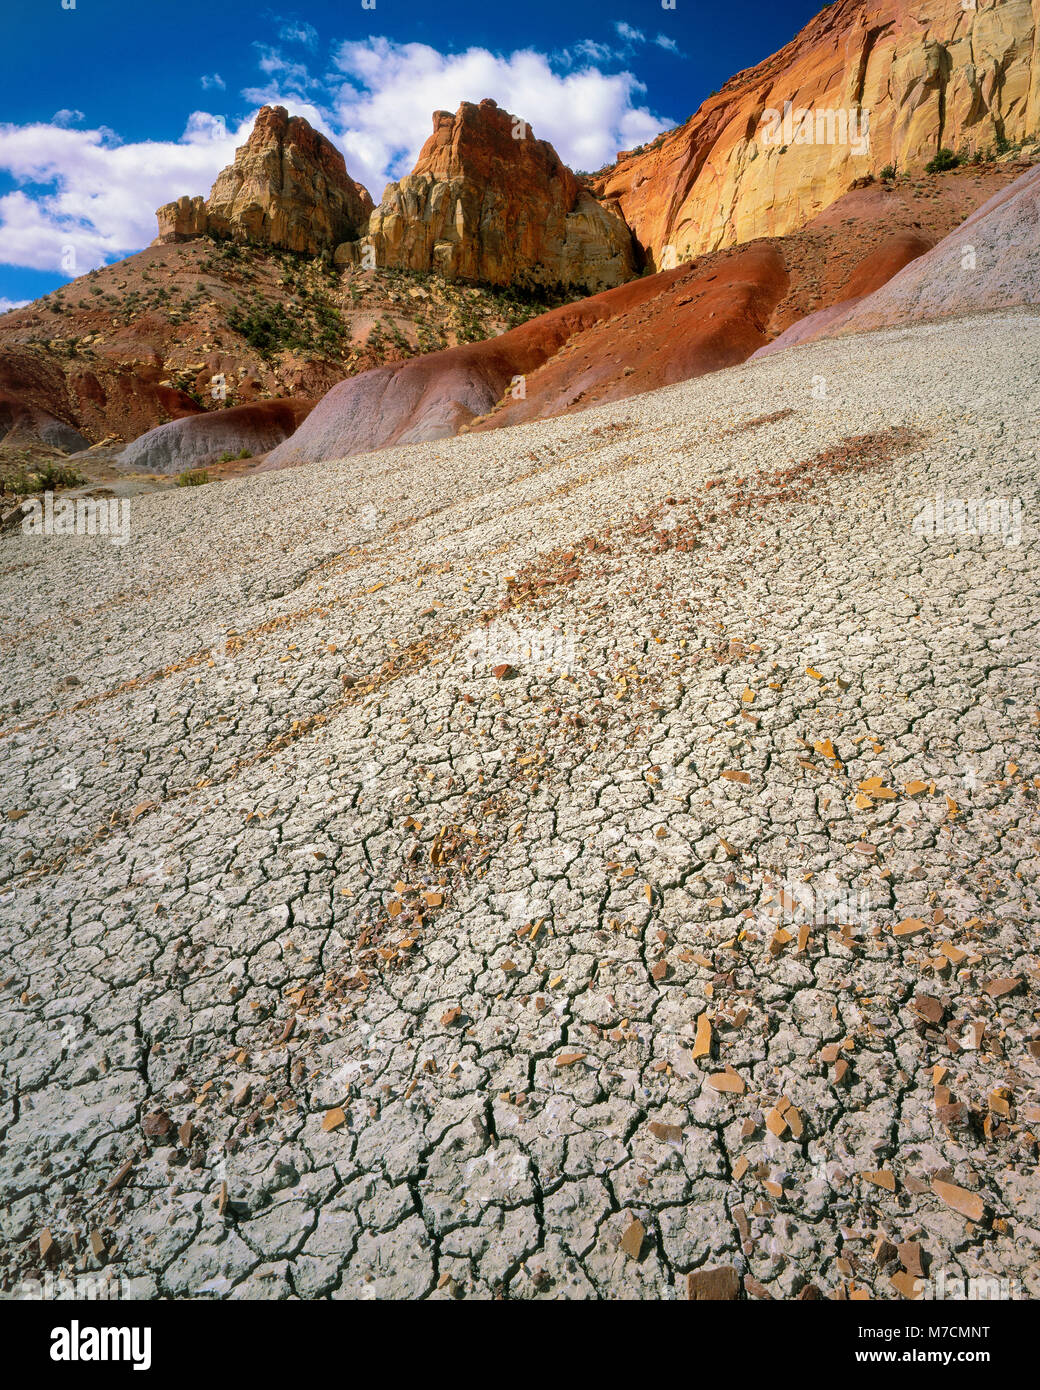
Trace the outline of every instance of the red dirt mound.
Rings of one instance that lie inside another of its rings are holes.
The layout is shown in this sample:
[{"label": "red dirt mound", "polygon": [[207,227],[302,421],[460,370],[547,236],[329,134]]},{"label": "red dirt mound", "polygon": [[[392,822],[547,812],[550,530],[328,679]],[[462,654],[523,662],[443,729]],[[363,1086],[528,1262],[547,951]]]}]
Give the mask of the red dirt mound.
[{"label": "red dirt mound", "polygon": [[9,393],[0,391],[0,444],[16,447],[30,447],[37,443],[68,453],[88,447],[88,441],[69,425],[37,406],[30,404]]},{"label": "red dirt mound", "polygon": [[629,283],[548,312],[501,336],[384,366],[343,381],[329,391],[294,437],[274,451],[267,463],[277,466],[345,456],[388,446],[448,436],[496,405],[514,376],[530,374],[561,349],[575,335],[596,322],[610,319],[649,300],[687,273],[685,267]]},{"label": "red dirt mound", "polygon": [[[563,350],[526,379],[524,398],[508,397],[492,417],[475,425],[475,429],[493,428],[615,400],[740,363],[767,340],[767,326],[771,312],[788,289],[789,279],[782,255],[772,242],[759,242],[718,257],[706,257],[659,290],[653,298],[573,336]],[[663,281],[672,271],[650,279]]]}]

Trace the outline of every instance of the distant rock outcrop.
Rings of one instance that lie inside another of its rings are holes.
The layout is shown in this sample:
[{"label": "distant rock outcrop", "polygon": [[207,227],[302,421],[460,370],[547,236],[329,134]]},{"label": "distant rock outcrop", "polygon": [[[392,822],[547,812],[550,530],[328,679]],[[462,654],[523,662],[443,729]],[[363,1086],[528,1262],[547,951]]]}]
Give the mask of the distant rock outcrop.
[{"label": "distant rock outcrop", "polygon": [[[527,122],[500,109],[493,100],[463,102],[456,113],[435,111],[433,133],[424,145],[412,174],[387,187],[370,220],[367,239],[377,266],[438,272],[449,279],[467,279],[499,284],[522,283],[556,284],[600,290],[620,284],[634,275],[633,245],[628,226],[612,207],[601,204],[579,181],[548,142],[536,138]],[[363,247],[344,248],[339,258],[359,257]]]},{"label": "distant rock outcrop", "polygon": [[237,149],[234,161],[218,175],[208,199],[183,197],[157,209],[160,243],[181,241],[205,234],[269,245],[291,251],[318,254],[362,233],[373,205],[367,190],[350,178],[341,152],[302,117],[288,115],[283,106],[261,108],[247,143]]},{"label": "distant rock outcrop", "polygon": [[854,181],[888,166],[918,170],[943,147],[966,152],[985,149],[999,139],[1020,140],[1040,133],[1040,25],[1036,0],[979,0],[978,5],[948,0],[837,0],[822,9],[790,43],[766,60],[734,76],[681,126],[638,152],[626,153],[595,182],[600,195],[617,200],[632,231],[656,267],[763,235],[781,235],[800,226],[847,191]]}]

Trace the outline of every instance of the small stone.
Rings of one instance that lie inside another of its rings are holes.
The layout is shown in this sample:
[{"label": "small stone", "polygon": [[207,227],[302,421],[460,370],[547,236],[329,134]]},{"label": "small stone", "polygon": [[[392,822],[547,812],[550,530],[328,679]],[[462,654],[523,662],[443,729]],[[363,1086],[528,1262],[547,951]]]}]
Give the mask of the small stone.
[{"label": "small stone", "polygon": [[632,1259],[638,1261],[642,1252],[645,1235],[645,1228],[639,1220],[635,1218],[626,1229],[620,1241],[620,1249]]},{"label": "small stone", "polygon": [[731,1265],[692,1271],[687,1275],[687,1299],[694,1301],[733,1301],[739,1297],[740,1287],[740,1277],[736,1268]]}]

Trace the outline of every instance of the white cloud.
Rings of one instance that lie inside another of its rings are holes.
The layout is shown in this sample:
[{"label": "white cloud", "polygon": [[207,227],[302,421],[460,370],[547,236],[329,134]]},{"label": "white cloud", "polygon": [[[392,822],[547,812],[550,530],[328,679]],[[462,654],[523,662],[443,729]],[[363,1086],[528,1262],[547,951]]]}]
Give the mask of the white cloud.
[{"label": "white cloud", "polygon": [[4,296],[0,296],[0,315],[5,314],[15,309],[22,307],[31,301],[25,300],[12,300]]},{"label": "white cloud", "polygon": [[318,37],[318,33],[314,26],[304,21],[291,20],[284,23],[278,35],[283,41],[300,43],[307,47],[315,48]]},{"label": "white cloud", "polygon": [[226,83],[219,73],[214,73],[210,75],[203,75],[200,80],[202,88],[206,90],[216,89],[221,90],[225,89]]},{"label": "white cloud", "polygon": [[70,126],[76,124],[84,119],[84,113],[80,110],[63,108],[55,113],[52,118],[52,123],[59,126],[64,127]]},{"label": "white cloud", "polygon": [[630,43],[638,43],[645,42],[645,36],[643,32],[625,22],[621,22],[615,21],[614,26],[615,30],[620,37]]},{"label": "white cloud", "polygon": [[575,44],[573,50],[565,50],[561,56],[568,65],[572,64],[575,58],[586,60],[593,63],[603,63],[611,61],[618,56],[618,51],[606,44],[602,44],[590,39],[584,39]]},{"label": "white cloud", "polygon": [[670,123],[637,102],[646,89],[630,72],[604,73],[591,66],[559,73],[547,55],[527,49],[500,56],[479,47],[448,55],[424,44],[397,44],[382,37],[341,44],[334,61],[347,80],[332,99],[333,116],[352,176],[364,182],[377,202],[386,183],[408,172],[430,131],[433,110],[455,110],[460,102],[492,97],[505,109],[530,121],[536,137],[550,140],[566,163],[576,169],[594,169],[613,159],[618,150],[646,142]]},{"label": "white cloud", "polygon": [[679,53],[677,42],[672,38],[659,33],[653,40],[654,44],[669,52]]},{"label": "white cloud", "polygon": [[295,88],[302,90],[319,85],[317,79],[311,77],[305,64],[293,59],[287,58],[275,49],[267,45],[257,43],[253,46],[260,52],[258,66],[263,73]]},{"label": "white cloud", "polygon": [[52,124],[0,125],[0,167],[18,184],[42,185],[46,192],[29,194],[18,188],[0,198],[0,253],[5,263],[75,275],[147,245],[156,235],[154,208],[182,194],[207,193],[217,172],[233,158],[235,147],[246,139],[253,118],[231,133],[221,117],[198,111],[190,117],[181,140],[121,143],[106,129],[71,130]]},{"label": "white cloud", "polygon": [[[382,37],[340,44],[334,52],[334,70],[319,83],[304,65],[265,45],[257,45],[258,64],[267,81],[242,93],[253,110],[231,131],[220,115],[193,111],[179,140],[126,142],[106,128],[68,128],[82,113],[63,110],[49,124],[0,124],[0,171],[8,173],[16,188],[0,198],[0,257],[3,263],[76,275],[147,245],[156,235],[155,208],[183,194],[207,194],[215,176],[249,135],[258,105],[277,102],[307,119],[342,148],[351,174],[379,200],[386,183],[408,173],[431,130],[431,112],[488,97],[531,123],[536,137],[549,140],[572,169],[598,169],[620,150],[644,143],[671,123],[642,105],[646,88],[630,71],[604,72],[594,64],[617,60],[621,53],[588,39],[567,53],[549,55],[528,49],[500,55],[479,47],[448,55],[424,44],[398,44]],[[202,83],[221,81],[214,73]]]}]

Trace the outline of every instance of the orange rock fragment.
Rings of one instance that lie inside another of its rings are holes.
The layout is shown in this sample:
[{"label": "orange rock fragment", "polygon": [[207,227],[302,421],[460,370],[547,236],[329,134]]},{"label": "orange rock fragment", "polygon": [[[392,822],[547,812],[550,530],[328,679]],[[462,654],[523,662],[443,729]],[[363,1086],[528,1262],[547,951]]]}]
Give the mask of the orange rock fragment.
[{"label": "orange rock fragment", "polygon": [[949,1206],[970,1220],[976,1222],[981,1221],[984,1214],[984,1202],[980,1195],[954,1184],[932,1179],[932,1190]]},{"label": "orange rock fragment", "polygon": [[878,1170],[876,1171],[864,1171],[859,1175],[864,1179],[890,1192],[896,1192],[896,1180],[894,1174],[888,1170]]}]

